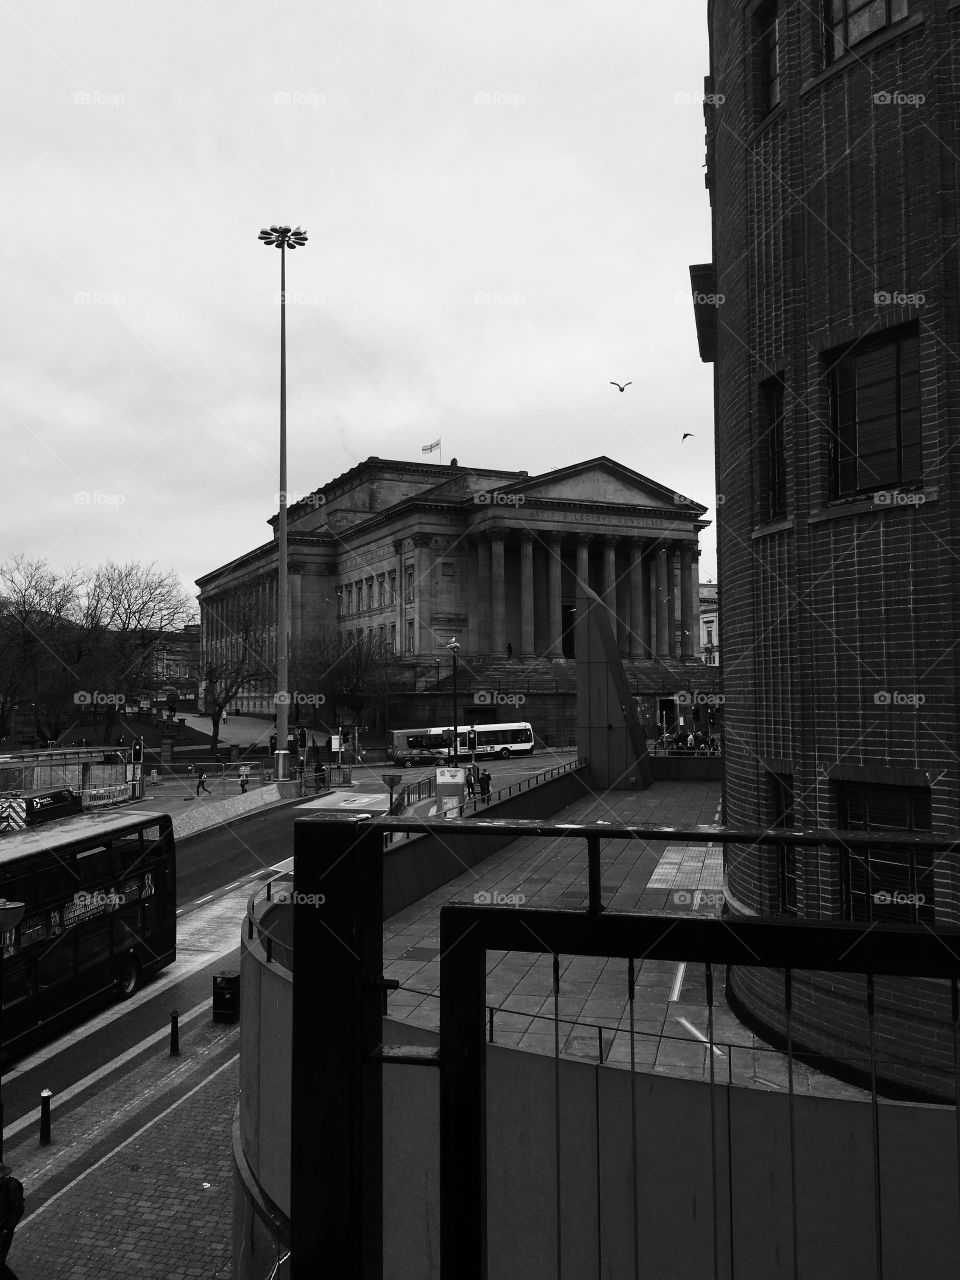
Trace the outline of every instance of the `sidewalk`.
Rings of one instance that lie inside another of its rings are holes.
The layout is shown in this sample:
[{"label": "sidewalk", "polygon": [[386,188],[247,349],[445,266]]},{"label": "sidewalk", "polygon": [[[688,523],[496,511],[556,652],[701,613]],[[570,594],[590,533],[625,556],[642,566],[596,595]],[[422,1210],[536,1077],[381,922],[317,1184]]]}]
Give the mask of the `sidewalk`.
[{"label": "sidewalk", "polygon": [[[27,1215],[17,1230],[10,1261],[21,1280],[226,1280],[230,1273],[232,1194],[231,1128],[237,1101],[237,1028],[216,1027],[202,1015],[184,1035],[182,1067],[161,1053],[149,1054],[137,1067],[91,1092],[75,1110],[84,1112],[71,1143],[68,1112],[56,1118],[60,1162],[52,1173],[35,1139],[8,1144],[7,1158],[26,1185]],[[400,978],[403,987],[389,996],[389,1014],[427,1026],[436,1025],[437,921],[439,902],[483,889],[522,890],[534,904],[581,907],[586,897],[586,867],[582,840],[521,841],[479,865],[474,872],[389,920],[385,930],[386,974]],[[720,851],[687,853],[683,847],[606,841],[603,848],[604,900],[619,910],[664,903],[679,884],[699,888],[716,882]],[[554,817],[577,821],[589,813],[612,823],[654,822],[666,825],[713,823],[719,798],[717,784],[659,783],[645,793],[618,793],[572,806]],[[552,1050],[553,1036],[536,1032],[536,1017],[549,995],[537,986],[549,978],[550,961],[491,955],[493,1002],[516,1012],[496,1015],[495,1040],[541,1051]],[[590,999],[618,1000],[622,994],[585,969],[579,983],[590,987],[561,1008],[562,1017],[582,1019],[604,1012],[603,1022],[618,1024],[613,1007],[591,1009]],[[562,1051],[584,1055],[597,1049],[597,1030],[579,1031],[573,1026]],[[610,1061],[622,1064],[622,1054],[611,1033],[607,1043]],[[660,866],[672,877],[673,888],[651,882]],[[703,1047],[693,1041],[688,1048],[697,1055]],[[563,982],[573,976],[566,965]]]}]

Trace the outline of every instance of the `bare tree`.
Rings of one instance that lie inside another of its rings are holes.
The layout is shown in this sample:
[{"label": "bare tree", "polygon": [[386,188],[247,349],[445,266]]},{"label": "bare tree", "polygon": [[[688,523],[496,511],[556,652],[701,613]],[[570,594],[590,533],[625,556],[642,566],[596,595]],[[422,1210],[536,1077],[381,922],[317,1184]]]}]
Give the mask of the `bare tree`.
[{"label": "bare tree", "polygon": [[301,642],[292,654],[291,669],[296,678],[291,683],[301,696],[322,695],[322,712],[315,717],[335,728],[339,721],[339,711],[348,708],[358,723],[365,717],[379,720],[381,711],[386,705],[397,663],[395,657],[374,635],[356,635],[331,629],[323,629]]},{"label": "bare tree", "polygon": [[204,660],[204,706],[212,724],[211,756],[217,753],[221,720],[226,709],[239,693],[257,691],[277,678],[269,663],[270,648],[273,637],[260,611],[257,599],[252,591],[237,592],[226,601],[222,599],[205,604],[203,621],[205,629]]}]

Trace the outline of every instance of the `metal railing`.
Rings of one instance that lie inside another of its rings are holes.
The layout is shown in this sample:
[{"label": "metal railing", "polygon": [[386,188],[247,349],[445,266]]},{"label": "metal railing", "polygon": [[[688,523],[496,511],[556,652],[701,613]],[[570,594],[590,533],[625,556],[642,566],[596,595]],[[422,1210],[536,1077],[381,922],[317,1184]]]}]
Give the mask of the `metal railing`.
[{"label": "metal railing", "polygon": [[[339,1275],[358,1274],[357,1260],[377,1254],[382,1220],[382,1065],[429,1066],[440,1071],[440,1249],[443,1280],[485,1280],[488,1232],[501,1228],[487,1213],[485,1041],[487,952],[535,952],[552,957],[556,1074],[552,1151],[556,1196],[541,1199],[557,1237],[545,1273],[567,1276],[561,1188],[580,1171],[584,1155],[563,1130],[573,1120],[560,1095],[560,957],[604,957],[625,962],[631,1080],[637,1079],[635,1005],[638,960],[702,966],[706,1015],[702,1097],[708,1113],[706,1214],[696,1225],[706,1257],[712,1245],[712,1276],[744,1275],[736,1224],[733,1185],[752,1171],[748,1155],[739,1147],[737,1171],[730,1161],[732,1105],[716,1069],[715,1000],[722,971],[764,971],[780,984],[787,1066],[782,1181],[769,1183],[779,1198],[769,1227],[794,1279],[823,1275],[817,1254],[818,1222],[798,1218],[812,1203],[809,1187],[821,1176],[807,1146],[800,1150],[793,1062],[810,1000],[800,982],[811,971],[863,979],[870,1123],[862,1170],[874,1219],[857,1246],[877,1277],[898,1246],[883,1235],[892,1161],[881,1145],[877,978],[941,979],[948,996],[946,1032],[952,1035],[952,1118],[942,1134],[954,1133],[954,1177],[960,1161],[960,930],[891,924],[700,917],[610,911],[601,888],[602,842],[709,843],[767,848],[774,845],[827,850],[843,861],[880,845],[892,856],[921,848],[930,855],[955,849],[957,840],[909,833],[640,826],[523,820],[347,819],[339,816],[297,827],[294,854],[293,984],[292,1171],[291,1242],[295,1277],[312,1275],[321,1262]],[[381,1044],[384,979],[380,857],[384,831],[435,834],[453,853],[459,840],[495,835],[584,841],[587,909],[560,910],[513,906],[447,904],[440,909],[440,1050]],[[640,1184],[656,1154],[643,1148],[638,1127],[639,1102],[634,1082],[626,1115],[632,1146],[632,1175],[633,1276],[642,1275]],[[945,1205],[916,1203],[910,1212],[926,1214],[923,1236],[935,1242]],[[330,994],[321,1028],[316,1017],[315,992],[322,986]],[[324,1054],[324,1089],[316,1089],[316,1053]],[[748,1119],[737,1137],[744,1143],[758,1139]],[[318,1134],[324,1134],[326,1160],[314,1158]],[[596,1256],[602,1240],[602,1206],[598,1200]],[[311,927],[322,896],[324,928]],[[943,1195],[960,1197],[960,1181]],[[363,1275],[380,1274],[373,1262]],[[328,1210],[318,1222],[316,1205]]]}]

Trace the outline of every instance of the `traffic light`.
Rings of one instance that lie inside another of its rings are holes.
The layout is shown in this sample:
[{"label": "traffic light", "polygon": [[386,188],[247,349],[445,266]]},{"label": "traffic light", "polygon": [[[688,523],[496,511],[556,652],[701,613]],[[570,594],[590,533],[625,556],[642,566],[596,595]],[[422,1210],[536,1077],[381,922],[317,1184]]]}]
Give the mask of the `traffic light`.
[{"label": "traffic light", "polygon": [[298,744],[300,749],[305,749],[307,744],[307,736],[305,728],[300,728],[298,735]]},{"label": "traffic light", "polygon": [[132,761],[135,763],[142,763],[143,759],[144,743],[142,738],[135,738],[133,743],[132,754]]},{"label": "traffic light", "polygon": [[275,754],[277,747],[277,737],[276,732],[270,735],[269,743],[270,749],[270,754]]}]

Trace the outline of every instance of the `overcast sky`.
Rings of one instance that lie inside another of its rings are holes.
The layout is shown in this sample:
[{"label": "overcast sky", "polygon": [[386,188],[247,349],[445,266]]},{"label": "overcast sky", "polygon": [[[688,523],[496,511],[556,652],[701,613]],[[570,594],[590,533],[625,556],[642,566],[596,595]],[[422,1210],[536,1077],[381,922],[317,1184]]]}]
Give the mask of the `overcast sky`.
[{"label": "overcast sky", "polygon": [[[260,226],[281,222],[306,228],[310,243],[288,257],[288,489],[305,494],[370,455],[422,461],[421,445],[442,436],[444,461],[541,472],[604,454],[714,509],[711,369],[698,356],[687,266],[711,258],[701,99],[707,56],[705,0],[646,6],[635,0],[299,3],[271,6],[240,0],[143,5],[124,0],[7,0],[3,7],[0,92],[6,109],[1,189],[6,329],[0,348],[4,479],[0,551],[46,557],[56,566],[134,558],[173,569],[193,592],[193,579],[267,540],[278,486],[279,252],[257,242]],[[701,578],[715,575],[714,528],[702,538]]]}]

